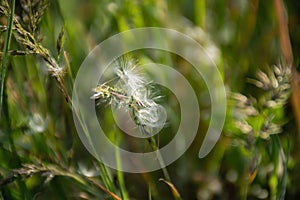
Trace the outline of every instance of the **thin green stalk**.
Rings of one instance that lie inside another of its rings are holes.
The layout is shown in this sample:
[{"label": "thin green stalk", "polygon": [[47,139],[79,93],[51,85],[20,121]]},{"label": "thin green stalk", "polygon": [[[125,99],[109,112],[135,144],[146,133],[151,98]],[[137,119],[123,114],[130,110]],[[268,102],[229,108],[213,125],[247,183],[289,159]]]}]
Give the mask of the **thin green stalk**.
[{"label": "thin green stalk", "polygon": [[[273,159],[274,163],[274,177],[276,177],[277,178],[279,182],[278,182],[274,191],[274,195],[276,199],[282,200],[285,198],[286,188],[286,174],[287,172],[286,159],[284,151],[281,145],[281,143],[278,135],[273,135],[271,137],[274,148],[273,148],[275,152],[272,152],[275,154],[274,157],[276,156],[277,157]],[[282,176],[279,179],[278,174],[278,168],[280,164],[281,164],[282,164],[283,172]]]},{"label": "thin green stalk", "polygon": [[[105,165],[102,163],[100,158],[99,157],[95,158],[99,161],[98,163],[101,171],[100,176],[105,185],[106,188],[113,192],[114,192],[113,182],[112,181],[108,173],[108,171]],[[70,104],[72,109],[76,116],[78,121],[79,121],[81,127],[90,144],[95,156],[98,156],[97,152],[94,146],[91,138],[88,132],[88,130],[84,123],[83,123],[79,113],[77,109],[74,106],[72,100],[70,100]],[[74,91],[74,94],[75,98],[78,98],[76,91]],[[71,69],[70,67],[69,70]]]},{"label": "thin green stalk", "polygon": [[[248,190],[248,178],[245,178],[245,180],[243,180],[242,186],[241,190],[242,188],[241,195],[241,199],[243,200],[247,200]],[[248,173],[247,169],[245,174],[244,172],[245,176],[243,177],[247,177],[248,175],[247,171]]]},{"label": "thin green stalk", "polygon": [[70,62],[67,55],[67,52],[63,51],[63,54],[66,65],[68,75],[69,75],[71,82],[72,85],[74,85],[74,79],[73,74],[71,68]]},{"label": "thin green stalk", "polygon": [[[114,192],[113,182],[112,182],[111,178],[108,173],[107,167],[101,162],[101,158],[97,157],[96,159],[100,162],[98,162],[100,169],[100,176],[106,188],[113,192]],[[88,140],[89,144],[90,144],[95,156],[98,156],[97,152],[94,146],[91,138],[88,132],[88,130],[84,123],[83,124],[82,119],[79,114],[77,109],[74,106],[72,100],[70,101],[71,107],[75,113],[76,116],[84,133]],[[74,95],[77,99],[78,97],[76,91],[74,91]],[[70,67],[69,70],[71,69]]]},{"label": "thin green stalk", "polygon": [[[116,160],[117,170],[118,168],[117,172],[117,176],[120,188],[122,199],[126,200],[130,199],[129,198],[125,185],[124,176],[122,170],[122,166],[120,165],[122,165],[120,156],[118,148],[118,145],[116,145]],[[118,144],[119,142],[119,137],[117,132],[115,135],[115,139]]]},{"label": "thin green stalk", "polygon": [[[111,191],[114,192],[114,190],[113,183],[109,174],[107,168],[102,162],[98,162],[100,168],[100,172],[101,172],[100,176],[106,188]],[[63,55],[65,60],[68,74],[70,78],[72,86],[74,83],[74,79],[70,63],[66,52],[64,51],[63,50]],[[74,110],[75,109],[71,100],[70,105],[71,103],[71,107],[75,112],[77,117],[80,123],[81,127],[82,127],[87,138],[89,139],[90,143],[91,144],[92,144],[90,138],[88,134],[87,128],[86,128],[81,120],[77,111],[78,110]],[[73,92],[78,99],[76,91]],[[92,147],[94,152],[96,152],[94,148],[95,147]]]},{"label": "thin green stalk", "polygon": [[[16,151],[13,139],[11,134],[11,125],[8,108],[6,95],[4,91],[4,87],[6,79],[7,67],[7,63],[8,57],[11,38],[12,32],[13,22],[15,10],[15,0],[12,0],[11,2],[10,15],[8,21],[6,34],[3,52],[2,57],[1,69],[0,82],[1,86],[0,87],[0,120],[1,118],[2,111],[4,104],[6,109],[4,111],[6,117],[7,125],[6,132],[7,130],[9,140],[12,150],[12,151],[15,155],[17,159],[16,159],[19,165],[21,163],[20,159]],[[24,198],[29,199],[31,199],[31,196],[24,182],[18,179],[17,183],[21,190]]]},{"label": "thin green stalk", "polygon": [[148,191],[148,200],[152,200],[151,188],[149,184]]},{"label": "thin green stalk", "polygon": [[99,165],[101,174],[100,175],[101,179],[103,182],[105,186],[109,191],[114,192],[115,192],[114,186],[108,171],[107,167],[100,161],[98,163]]},{"label": "thin green stalk", "polygon": [[[157,158],[162,168],[163,174],[164,174],[164,178],[169,182],[171,182],[171,179],[169,174],[166,168],[167,167],[162,167],[166,165],[165,164],[161,155],[159,151],[156,152],[158,152],[157,154]],[[156,141],[154,137],[151,137],[149,141],[154,151],[155,149],[155,151],[158,150],[158,145],[157,147]]]},{"label": "thin green stalk", "polygon": [[[112,181],[107,168],[100,160],[102,159],[98,158],[97,158],[100,170],[100,176],[105,186],[109,191],[114,192],[115,190],[113,185],[113,181]],[[84,132],[86,137],[87,137],[90,144],[91,144],[92,148],[95,153],[95,155],[97,155],[96,151],[90,138],[86,127],[82,121],[78,112],[75,108],[71,99],[70,103],[71,107],[75,113],[80,124]],[[67,71],[68,76],[69,74],[70,81],[73,86],[74,82],[74,79],[72,69],[66,52],[64,51],[63,50],[63,54],[66,65]],[[76,91],[73,91],[76,98],[78,98],[77,95]]]},{"label": "thin green stalk", "polygon": [[1,118],[2,108],[3,104],[3,100],[4,88],[5,80],[7,69],[8,51],[10,46],[10,42],[12,33],[13,21],[15,9],[15,0],[12,0],[11,5],[11,11],[8,22],[8,26],[7,28],[5,41],[3,53],[2,58],[1,73],[0,80],[1,84],[0,93],[0,120]]},{"label": "thin green stalk", "polygon": [[194,9],[195,17],[195,21],[198,26],[204,29],[205,29],[206,23],[205,25],[206,17],[206,0],[195,0],[195,11]]},{"label": "thin green stalk", "polygon": [[3,200],[4,199],[2,193],[2,189],[0,192],[0,199]]}]

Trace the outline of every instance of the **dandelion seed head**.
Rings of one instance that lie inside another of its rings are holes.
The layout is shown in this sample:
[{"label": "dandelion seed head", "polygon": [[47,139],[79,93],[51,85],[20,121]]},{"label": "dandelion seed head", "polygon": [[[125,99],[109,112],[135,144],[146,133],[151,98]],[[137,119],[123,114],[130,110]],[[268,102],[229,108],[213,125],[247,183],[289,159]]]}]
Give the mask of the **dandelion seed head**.
[{"label": "dandelion seed head", "polygon": [[164,107],[156,103],[156,100],[161,96],[156,96],[154,91],[154,87],[151,87],[151,82],[146,79],[139,69],[140,69],[136,61],[127,57],[119,57],[114,63],[114,72],[118,79],[118,80],[113,86],[109,86],[104,84],[99,85],[93,90],[94,94],[91,99],[101,100],[105,100],[116,109],[121,109],[125,111],[130,113],[133,118],[135,124],[142,128],[146,132],[150,134],[154,134],[161,130],[164,126],[167,118],[167,114]]},{"label": "dandelion seed head", "polygon": [[155,105],[150,107],[146,107],[142,109],[139,110],[137,116],[139,120],[139,122],[143,125],[154,128],[157,127],[155,128],[163,127],[165,123],[167,115],[165,110],[164,107],[158,104]]},{"label": "dandelion seed head", "polygon": [[116,74],[119,78],[119,82],[117,83],[118,87],[122,89],[127,95],[132,96],[139,98],[141,98],[139,94],[143,93],[143,88],[145,87],[146,83],[143,76],[142,76],[137,68],[137,64],[132,60],[124,58],[120,58],[117,63],[115,71]]},{"label": "dandelion seed head", "polygon": [[154,101],[155,97],[152,95],[151,90],[148,86],[149,84],[146,79],[138,69],[138,64],[134,60],[127,57],[122,57],[117,60],[116,64],[115,73],[119,78],[119,82],[115,85],[122,90],[127,96],[131,96],[135,104],[139,107],[136,113],[136,116],[139,124],[151,130],[154,128],[159,128],[163,127],[167,117],[165,109]]}]

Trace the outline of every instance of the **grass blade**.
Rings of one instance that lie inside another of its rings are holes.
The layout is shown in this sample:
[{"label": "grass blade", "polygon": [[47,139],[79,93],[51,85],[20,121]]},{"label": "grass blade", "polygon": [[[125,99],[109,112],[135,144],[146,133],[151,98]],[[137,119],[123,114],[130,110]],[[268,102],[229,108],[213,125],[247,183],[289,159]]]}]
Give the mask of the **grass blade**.
[{"label": "grass blade", "polygon": [[182,199],[179,193],[176,188],[172,183],[165,180],[161,178],[158,180],[161,181],[167,184],[170,188],[175,199],[177,200],[181,200]]},{"label": "grass blade", "polygon": [[195,20],[197,25],[202,28],[205,29],[206,13],[206,0],[196,0],[195,3]]},{"label": "grass blade", "polygon": [[8,51],[10,46],[10,42],[12,33],[13,20],[15,8],[15,0],[12,0],[11,5],[11,11],[8,22],[8,26],[7,28],[5,41],[3,53],[2,58],[1,71],[0,80],[1,84],[0,93],[0,119],[1,117],[3,102],[4,86],[6,74],[7,69]]},{"label": "grass blade", "polygon": [[151,188],[149,184],[148,191],[148,200],[152,200],[152,197]]},{"label": "grass blade", "polygon": [[277,189],[277,198],[281,200],[285,199],[286,188],[286,184],[287,168],[287,162],[285,154],[283,148],[282,148],[280,140],[278,135],[275,135],[275,141],[278,147],[279,155],[279,157],[281,157],[280,161],[282,162],[283,172],[282,176]]},{"label": "grass blade", "polygon": [[[118,148],[117,150],[118,145],[116,147],[116,157],[117,169],[118,167],[117,172],[117,176],[119,184],[122,197],[122,199],[126,200],[130,199],[129,198],[126,187],[125,186],[124,175],[123,175],[121,159],[120,156]],[[117,132],[115,135],[115,139],[117,143],[118,144],[120,139]]]}]

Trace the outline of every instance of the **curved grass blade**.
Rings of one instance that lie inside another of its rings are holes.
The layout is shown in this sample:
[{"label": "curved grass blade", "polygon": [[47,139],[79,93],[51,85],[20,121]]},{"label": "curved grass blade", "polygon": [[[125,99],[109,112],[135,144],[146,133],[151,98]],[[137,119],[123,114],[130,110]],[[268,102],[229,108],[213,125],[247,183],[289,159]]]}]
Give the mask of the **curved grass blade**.
[{"label": "curved grass blade", "polygon": [[182,199],[178,191],[174,185],[172,183],[165,180],[161,178],[158,180],[161,181],[167,184],[170,188],[175,199],[177,200],[181,200]]}]

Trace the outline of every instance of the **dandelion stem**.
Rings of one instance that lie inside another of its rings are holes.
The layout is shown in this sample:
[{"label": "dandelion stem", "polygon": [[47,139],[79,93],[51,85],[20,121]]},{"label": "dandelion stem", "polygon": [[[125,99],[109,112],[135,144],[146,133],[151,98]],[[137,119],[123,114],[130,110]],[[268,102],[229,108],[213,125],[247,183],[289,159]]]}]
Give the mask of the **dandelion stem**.
[{"label": "dandelion stem", "polygon": [[171,182],[171,180],[170,176],[166,167],[164,167],[165,165],[164,161],[161,155],[159,150],[158,149],[158,145],[157,147],[156,141],[154,137],[151,137],[150,139],[150,143],[153,149],[153,150],[157,151],[157,158],[162,168],[163,174],[164,174],[164,178],[169,182]]},{"label": "dandelion stem", "polygon": [[[127,200],[129,199],[128,194],[126,189],[125,184],[124,178],[122,170],[122,165],[119,151],[117,145],[115,149],[116,155],[115,154],[116,158],[117,169],[117,177],[119,182],[120,188],[122,199]],[[119,137],[120,137],[116,132],[115,137],[115,139],[117,143],[118,145],[119,143]]]}]

